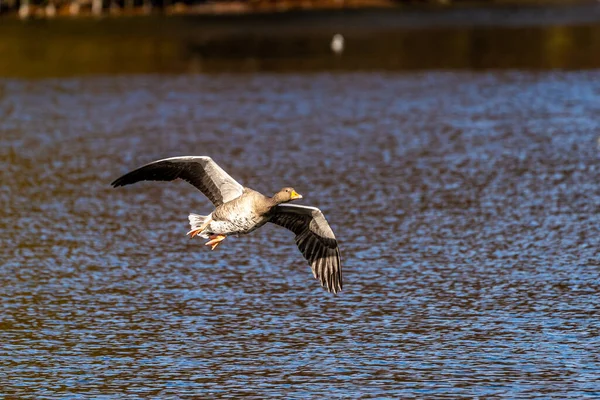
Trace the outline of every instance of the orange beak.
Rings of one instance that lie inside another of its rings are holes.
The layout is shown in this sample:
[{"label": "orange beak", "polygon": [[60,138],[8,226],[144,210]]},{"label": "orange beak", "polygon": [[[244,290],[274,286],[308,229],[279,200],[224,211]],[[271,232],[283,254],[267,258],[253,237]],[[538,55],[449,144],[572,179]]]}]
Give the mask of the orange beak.
[{"label": "orange beak", "polygon": [[303,196],[298,193],[294,190],[293,190],[290,196],[291,200],[300,199],[303,197]]}]

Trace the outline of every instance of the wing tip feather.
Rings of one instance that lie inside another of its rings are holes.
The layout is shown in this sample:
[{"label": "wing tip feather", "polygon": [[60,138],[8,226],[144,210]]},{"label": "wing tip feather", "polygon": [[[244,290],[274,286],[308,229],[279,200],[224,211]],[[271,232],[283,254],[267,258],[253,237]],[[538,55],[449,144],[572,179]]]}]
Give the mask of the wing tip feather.
[{"label": "wing tip feather", "polygon": [[312,266],[313,275],[320,283],[325,290],[330,293],[337,294],[343,290],[343,286],[341,264],[339,253],[336,248],[333,254],[330,253],[331,249],[325,250],[326,253],[329,253],[327,256],[324,255],[313,262]]},{"label": "wing tip feather", "polygon": [[121,178],[119,178],[110,183],[110,185],[114,188],[118,188],[116,187],[124,186],[124,185]]}]

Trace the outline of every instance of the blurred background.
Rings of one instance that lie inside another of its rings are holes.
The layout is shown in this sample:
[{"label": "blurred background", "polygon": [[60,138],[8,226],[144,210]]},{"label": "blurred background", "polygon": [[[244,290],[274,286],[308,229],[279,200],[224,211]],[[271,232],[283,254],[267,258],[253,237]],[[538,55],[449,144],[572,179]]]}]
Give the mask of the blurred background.
[{"label": "blurred background", "polygon": [[[572,1],[235,1],[229,2],[131,0],[53,1],[0,0],[0,397],[24,399],[229,398],[562,399],[600,397],[600,320],[598,316],[600,225],[600,3]],[[340,244],[345,289],[335,297],[323,291],[295,246],[291,232],[269,225],[243,238],[230,237],[215,252],[187,237],[189,212],[208,214],[213,206],[187,183],[144,182],[114,190],[109,183],[137,166],[176,155],[209,155],[240,182],[268,195],[287,185],[305,195],[301,203],[322,209]]]},{"label": "blurred background", "polygon": [[[0,74],[4,76],[25,77],[66,76],[78,74],[129,73],[173,73],[283,71],[345,71],[384,70],[516,68],[537,69],[566,68],[594,68],[600,66],[599,37],[600,4],[596,2],[430,1],[409,2],[385,0],[367,1],[271,1],[143,3],[135,1],[62,2],[2,0],[0,27]],[[333,50],[333,36],[341,34],[337,50]]]}]

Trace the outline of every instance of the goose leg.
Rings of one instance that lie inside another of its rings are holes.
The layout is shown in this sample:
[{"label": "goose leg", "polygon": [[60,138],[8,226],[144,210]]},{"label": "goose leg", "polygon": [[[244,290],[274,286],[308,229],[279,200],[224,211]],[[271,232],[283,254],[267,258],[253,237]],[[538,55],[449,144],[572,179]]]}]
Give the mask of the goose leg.
[{"label": "goose leg", "polygon": [[213,250],[219,245],[221,241],[222,241],[227,237],[224,235],[212,235],[208,237],[212,240],[210,240],[204,245],[211,246],[211,250]]},{"label": "goose leg", "polygon": [[208,219],[203,225],[198,228],[190,230],[191,231],[187,232],[187,235],[191,235],[190,238],[192,238],[207,228],[211,221],[211,219]]}]

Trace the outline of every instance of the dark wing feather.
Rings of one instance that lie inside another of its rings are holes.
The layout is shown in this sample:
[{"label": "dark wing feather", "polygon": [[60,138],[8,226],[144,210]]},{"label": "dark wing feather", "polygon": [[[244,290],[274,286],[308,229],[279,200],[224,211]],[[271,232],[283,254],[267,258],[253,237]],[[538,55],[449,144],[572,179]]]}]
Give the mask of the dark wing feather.
[{"label": "dark wing feather", "polygon": [[270,222],[274,223],[288,229],[296,234],[295,241],[300,251],[310,264],[314,277],[320,281],[322,286],[330,292],[336,293],[342,290],[342,270],[338,245],[335,237],[326,219],[318,208],[295,205],[283,204],[276,207]]},{"label": "dark wing feather", "polygon": [[191,156],[183,156],[164,159],[152,162],[126,174],[112,182],[112,187],[117,187],[132,184],[141,181],[171,181],[178,178],[187,181],[201,191],[216,207],[242,195],[244,188],[213,161],[210,157],[204,156],[195,157]]}]

